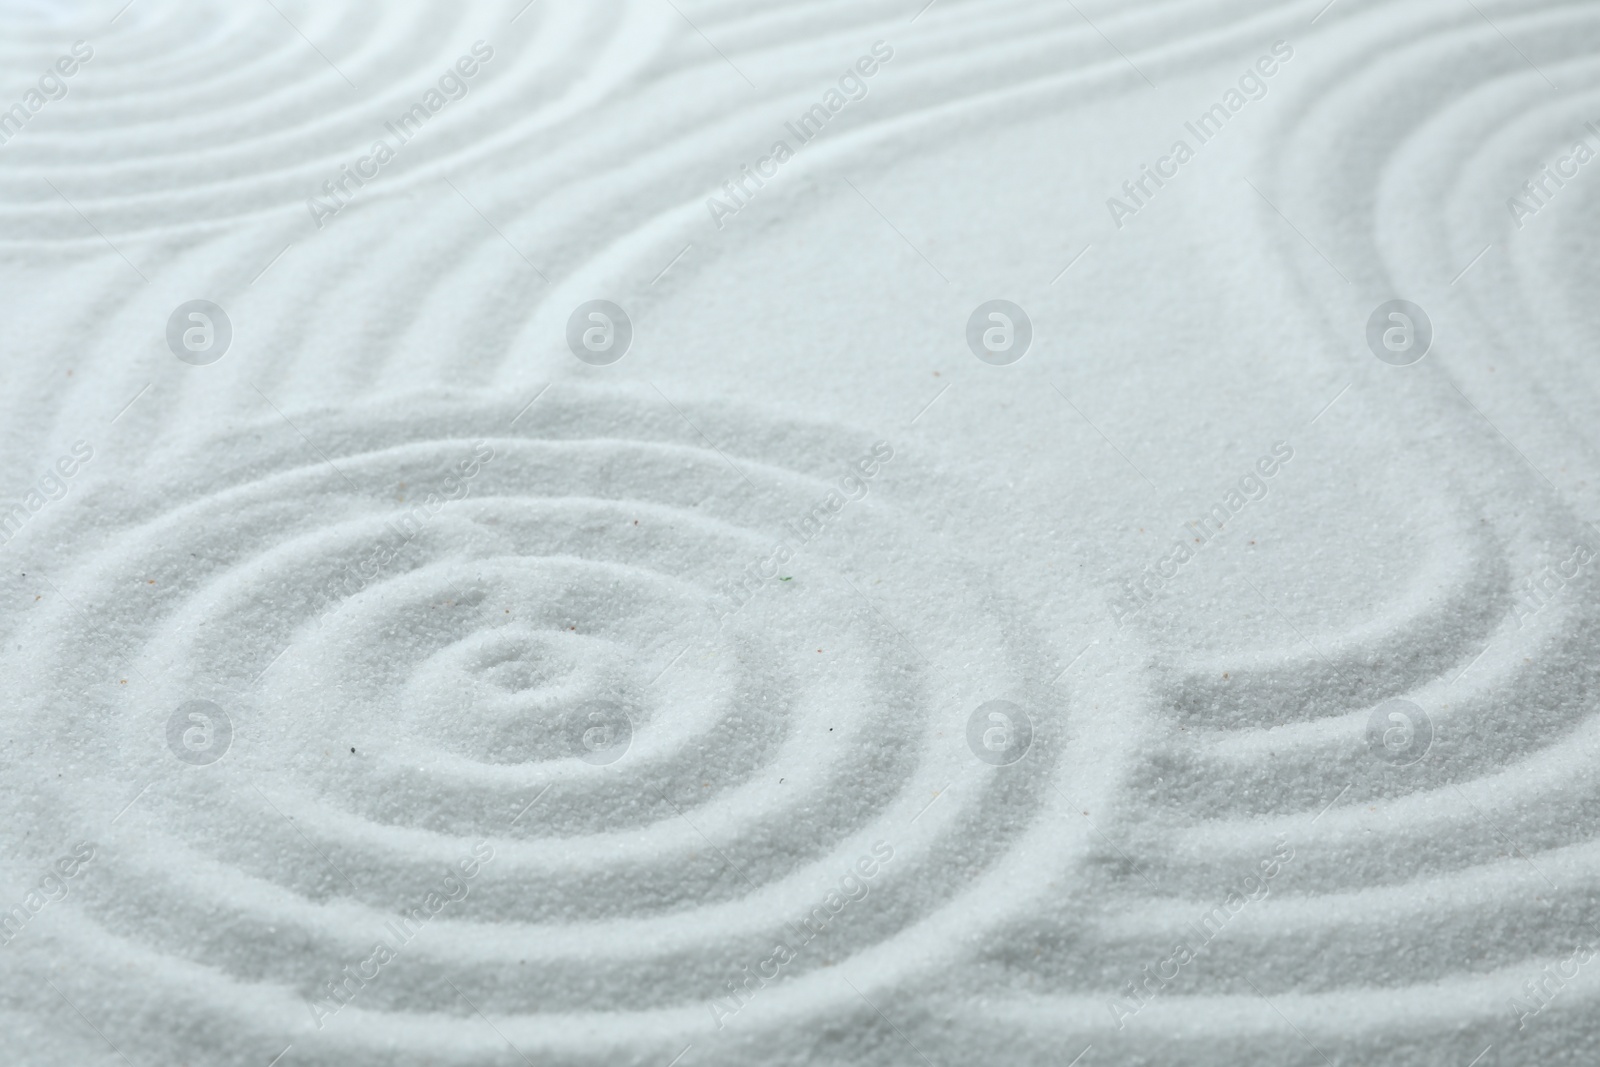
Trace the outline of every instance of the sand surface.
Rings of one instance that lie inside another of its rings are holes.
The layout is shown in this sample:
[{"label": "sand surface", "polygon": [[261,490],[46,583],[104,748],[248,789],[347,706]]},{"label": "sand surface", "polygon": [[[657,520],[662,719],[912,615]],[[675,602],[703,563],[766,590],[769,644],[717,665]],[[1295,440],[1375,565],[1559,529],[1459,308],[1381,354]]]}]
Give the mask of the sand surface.
[{"label": "sand surface", "polygon": [[0,554],[0,1059],[20,1065],[1044,1065],[1591,1065],[1600,1060],[1600,718],[1595,717],[1600,414],[1594,263],[1600,196],[1600,5],[1552,0],[933,0],[543,0],[474,4],[0,0]]}]

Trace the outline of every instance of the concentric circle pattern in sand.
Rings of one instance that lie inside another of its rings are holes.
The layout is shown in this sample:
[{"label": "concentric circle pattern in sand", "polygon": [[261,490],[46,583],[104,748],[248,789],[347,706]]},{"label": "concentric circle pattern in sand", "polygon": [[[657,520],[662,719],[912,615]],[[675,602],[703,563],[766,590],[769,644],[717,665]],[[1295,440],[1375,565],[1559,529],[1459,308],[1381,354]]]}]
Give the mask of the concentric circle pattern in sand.
[{"label": "concentric circle pattern in sand", "polygon": [[[1575,2],[1095,3],[556,3],[384,8],[144,1],[90,15],[32,2],[0,6],[6,67],[39,72],[77,38],[95,55],[0,153],[0,236],[21,340],[4,441],[21,485],[83,435],[100,457],[10,543],[18,589],[5,619],[7,852],[20,857],[14,898],[77,841],[94,845],[84,874],[1,951],[0,1024],[32,1060],[321,1064],[1127,1063],[1444,1065],[1594,1062],[1595,967],[1574,954],[1600,944],[1596,688],[1596,391],[1591,164],[1519,228],[1505,201],[1599,119],[1594,6]],[[1276,40],[1294,44],[1279,78],[1125,228],[1106,223],[1104,199]],[[1115,618],[1139,569],[1281,435],[1297,452],[1268,493],[1130,622]],[[895,50],[868,94],[722,227],[706,202],[878,40]],[[331,218],[307,207],[481,40],[493,57]],[[971,308],[1003,296],[1031,310],[1035,347],[1015,368],[975,364],[960,333]],[[235,346],[214,368],[174,364],[160,337],[173,306],[202,297],[229,309]],[[1362,334],[1373,307],[1402,297],[1429,310],[1435,346],[1413,367],[1374,361]],[[614,368],[575,362],[563,332],[573,309],[604,298],[629,309],[636,344]],[[1016,706],[1029,716],[1027,755],[1013,764],[975,751],[975,715]]]},{"label": "concentric circle pattern in sand", "polygon": [[[1068,754],[1078,694],[1039,681],[1053,652],[935,538],[906,539],[905,520],[878,504],[875,481],[902,460],[889,444],[709,409],[578,392],[558,386],[527,410],[417,400],[408,417],[308,415],[301,429],[332,447],[320,457],[290,427],[259,428],[155,457],[151,469],[208,470],[156,511],[139,506],[149,487],[110,489],[94,505],[130,516],[109,546],[83,546],[61,609],[30,618],[13,669],[32,695],[27,759],[51,795],[30,832],[97,837],[100,870],[71,941],[105,945],[115,974],[143,970],[217,1043],[246,1047],[285,1032],[305,1049],[380,1063],[385,1034],[399,1027],[424,1054],[472,1063],[476,1009],[504,1018],[519,1047],[599,1060],[697,1039],[714,1049],[731,988],[787,941],[786,984],[754,1002],[751,1015],[808,1018],[855,995],[826,969],[864,954],[859,980],[881,986],[911,977],[896,945],[918,942],[1040,830],[1038,809],[1054,812]],[[1025,765],[982,767],[965,744],[966,694],[1002,694],[1029,707],[1037,726]],[[905,584],[941,587],[939,636],[941,669],[895,628]],[[1038,872],[995,895],[1015,907],[1041,890]],[[815,456],[809,471],[767,464],[761,453]],[[1104,770],[1072,773],[1074,791],[1091,796]],[[135,798],[129,811],[99,810],[108,795]],[[371,958],[380,940],[396,949],[393,962]],[[959,953],[947,932],[929,947]],[[968,931],[991,923],[961,912]]]}]

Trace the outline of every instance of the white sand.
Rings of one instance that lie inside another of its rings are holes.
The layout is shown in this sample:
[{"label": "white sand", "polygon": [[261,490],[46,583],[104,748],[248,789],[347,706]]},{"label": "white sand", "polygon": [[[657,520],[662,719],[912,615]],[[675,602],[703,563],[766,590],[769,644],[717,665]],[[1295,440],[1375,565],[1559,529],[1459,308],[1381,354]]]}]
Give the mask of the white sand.
[{"label": "white sand", "polygon": [[[1592,260],[1600,194],[1599,7],[1546,0],[1162,0],[1142,3],[543,0],[466,5],[1,1],[0,134],[0,268],[6,318],[0,433],[5,570],[0,946],[0,1060],[27,1065],[937,1064],[1592,1064],[1600,1059],[1600,725],[1596,725],[1597,383]],[[969,351],[969,316],[995,299],[1026,310],[1026,354]],[[1385,311],[1393,299],[1422,307],[1433,337],[1420,361]]]}]

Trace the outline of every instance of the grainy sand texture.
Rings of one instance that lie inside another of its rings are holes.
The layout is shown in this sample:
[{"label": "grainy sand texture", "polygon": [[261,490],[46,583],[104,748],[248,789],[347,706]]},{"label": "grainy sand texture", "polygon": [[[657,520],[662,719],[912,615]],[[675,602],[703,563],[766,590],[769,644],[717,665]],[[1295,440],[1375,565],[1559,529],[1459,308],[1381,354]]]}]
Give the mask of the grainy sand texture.
[{"label": "grainy sand texture", "polygon": [[1600,3],[1557,0],[547,0],[360,4],[303,0],[0,1],[0,1062],[21,1067],[1168,1067],[1512,1067],[1600,1063],[1599,303]]}]

